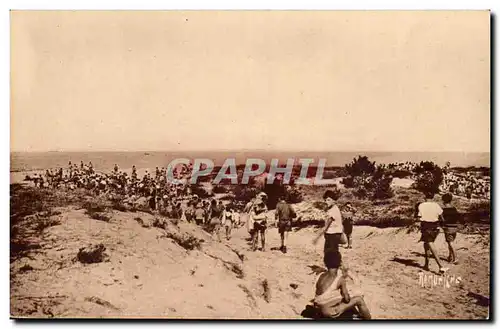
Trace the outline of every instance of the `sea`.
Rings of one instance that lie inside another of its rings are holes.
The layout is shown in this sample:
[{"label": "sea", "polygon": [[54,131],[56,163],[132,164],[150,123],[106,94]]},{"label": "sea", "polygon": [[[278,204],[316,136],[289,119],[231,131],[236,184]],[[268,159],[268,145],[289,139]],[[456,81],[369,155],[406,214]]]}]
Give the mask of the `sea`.
[{"label": "sea", "polygon": [[82,161],[86,164],[91,162],[96,170],[104,172],[111,171],[116,163],[122,169],[130,169],[134,165],[139,169],[153,170],[157,167],[167,167],[172,160],[178,158],[186,158],[190,159],[201,158],[211,159],[216,165],[222,165],[227,158],[235,158],[237,164],[244,164],[248,158],[256,158],[263,159],[268,165],[273,158],[279,159],[279,164],[285,164],[288,159],[312,158],[316,164],[322,158],[326,159],[326,166],[342,166],[352,161],[356,156],[363,155],[378,163],[385,164],[410,161],[410,162],[431,161],[443,166],[449,161],[452,167],[490,167],[490,152],[481,153],[451,152],[308,152],[304,151],[296,152],[250,151],[224,151],[156,152],[62,152],[57,151],[53,152],[10,152],[10,172],[28,172],[67,167],[69,161],[78,164]]}]

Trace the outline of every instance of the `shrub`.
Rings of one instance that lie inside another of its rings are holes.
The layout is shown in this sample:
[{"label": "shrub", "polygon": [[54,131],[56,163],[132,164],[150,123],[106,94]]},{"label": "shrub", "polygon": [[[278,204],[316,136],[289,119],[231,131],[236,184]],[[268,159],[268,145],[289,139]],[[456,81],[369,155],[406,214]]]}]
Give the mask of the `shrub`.
[{"label": "shrub", "polygon": [[350,177],[346,177],[342,179],[341,183],[347,188],[354,188],[354,178],[349,176]]},{"label": "shrub", "polygon": [[322,200],[320,201],[314,201],[313,203],[313,207],[321,210],[325,210],[326,212],[327,208],[327,204]]},{"label": "shrub", "polygon": [[370,162],[367,156],[358,156],[358,158],[353,159],[353,161],[345,166],[345,169],[349,176],[353,176],[351,177],[357,176],[370,175],[374,173],[376,168],[375,166],[375,162]]},{"label": "shrub", "polygon": [[188,250],[201,249],[201,244],[203,241],[191,235],[187,234],[183,234],[177,233],[167,232],[167,237],[173,240],[179,245],[185,249]]},{"label": "shrub", "polygon": [[112,218],[105,213],[97,212],[93,212],[91,213],[86,213],[93,219],[98,220],[106,222],[109,222],[111,219]]},{"label": "shrub", "polygon": [[293,204],[302,202],[304,198],[302,193],[299,189],[295,188],[291,188],[286,191],[286,201]]},{"label": "shrub", "polygon": [[[415,172],[417,173],[417,177],[414,186],[414,188],[423,193],[430,192],[435,194],[439,193],[439,186],[441,185],[443,178],[443,173],[441,168],[431,162],[425,162],[424,165],[420,165],[416,167]],[[433,164],[432,168],[429,163]]]},{"label": "shrub", "polygon": [[47,216],[35,216],[37,217],[37,221],[34,228],[36,232],[40,233],[44,231],[46,228],[58,225],[62,224],[61,223],[59,219],[52,218]]},{"label": "shrub", "polygon": [[368,192],[366,188],[362,187],[358,187],[353,193],[354,196],[360,199],[364,199],[368,196]]},{"label": "shrub", "polygon": [[107,202],[99,198],[93,198],[93,199],[85,201],[83,204],[83,209],[85,209],[85,214],[92,218],[93,219],[108,222],[110,221],[111,217],[106,214],[108,210],[108,208],[113,205],[107,203]]},{"label": "shrub", "polygon": [[491,205],[489,200],[484,200],[472,203],[468,208],[466,213],[464,215],[464,221],[470,223],[479,223],[489,221],[491,218]]},{"label": "shrub", "polygon": [[91,245],[87,247],[80,248],[78,253],[77,256],[77,260],[81,262],[82,263],[97,263],[102,262],[107,259],[107,255],[105,253],[106,248],[103,244],[100,244],[96,245]]},{"label": "shrub", "polygon": [[82,208],[85,209],[87,214],[90,214],[98,212],[103,212],[107,210],[108,209],[108,205],[104,200],[97,198],[93,198],[95,199],[88,200],[84,202]]},{"label": "shrub", "polygon": [[375,199],[387,199],[393,197],[394,193],[391,186],[392,178],[390,177],[384,177],[379,179],[374,182],[374,188],[372,198]]},{"label": "shrub", "polygon": [[221,185],[217,185],[212,189],[213,193],[217,193],[219,194],[223,193],[227,193],[229,192],[229,188],[227,186]]},{"label": "shrub", "polygon": [[385,199],[390,198],[394,195],[391,187],[392,177],[387,175],[388,171],[385,165],[375,165],[375,162],[370,162],[367,156],[359,156],[356,160],[356,158],[349,164],[345,166],[345,171],[350,175],[342,180],[343,185],[348,188],[353,188],[357,189],[353,193],[354,196],[360,199],[364,199],[370,197],[373,199]]},{"label": "shrub", "polygon": [[114,201],[112,205],[112,208],[119,211],[124,212],[128,211],[128,209],[122,202],[118,201]]},{"label": "shrub", "polygon": [[168,225],[168,223],[165,218],[157,216],[156,216],[153,221],[152,226],[155,227],[159,228],[166,229]]},{"label": "shrub", "polygon": [[374,216],[370,218],[366,218],[356,220],[356,225],[360,225],[371,226],[379,228],[398,227],[407,227],[411,226],[414,222],[414,220],[410,218],[405,216],[391,215],[381,216],[378,217]]},{"label": "shrub", "polygon": [[246,203],[256,196],[259,191],[257,188],[247,185],[236,185],[234,191],[235,197],[233,198],[237,201],[238,201]]}]

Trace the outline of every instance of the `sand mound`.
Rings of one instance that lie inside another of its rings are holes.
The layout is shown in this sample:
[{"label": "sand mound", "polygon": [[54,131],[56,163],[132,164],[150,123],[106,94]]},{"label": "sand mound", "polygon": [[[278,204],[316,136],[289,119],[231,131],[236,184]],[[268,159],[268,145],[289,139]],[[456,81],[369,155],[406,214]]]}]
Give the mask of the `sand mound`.
[{"label": "sand mound", "polygon": [[[218,244],[210,234],[194,224],[174,221],[146,213],[112,211],[110,222],[92,219],[81,209],[67,208],[49,218],[57,218],[59,224],[45,228],[37,241],[42,247],[11,263],[11,315],[16,316],[59,317],[110,317],[229,318],[302,318],[301,314],[314,296],[314,285],[317,277],[311,269],[322,265],[322,240],[316,245],[310,244],[316,229],[306,227],[290,234],[287,244],[289,253],[283,254],[275,249],[279,246],[279,236],[276,228],[269,228],[267,235],[267,252],[249,252],[248,234],[245,228],[235,230],[231,239]],[[422,260],[418,233],[408,233],[403,229],[383,229],[356,226],[353,233],[354,249],[342,250],[343,258],[361,282],[361,286],[374,318],[483,318],[487,316],[489,299],[489,246],[481,244],[478,237],[459,234],[457,241],[458,257],[462,263],[452,267],[449,274],[462,277],[461,283],[446,289],[442,287],[427,288],[419,286]],[[78,251],[90,245],[102,245],[109,257],[100,262],[85,264],[77,261]],[[324,215],[311,204],[302,203],[293,206],[303,218],[319,219]],[[441,256],[445,256],[446,246],[440,234],[436,244]]]}]

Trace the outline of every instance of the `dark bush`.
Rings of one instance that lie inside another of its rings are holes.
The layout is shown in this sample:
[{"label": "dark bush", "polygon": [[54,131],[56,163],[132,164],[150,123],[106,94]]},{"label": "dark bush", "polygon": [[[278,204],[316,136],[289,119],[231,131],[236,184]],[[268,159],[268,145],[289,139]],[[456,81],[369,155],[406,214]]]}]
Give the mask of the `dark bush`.
[{"label": "dark bush", "polygon": [[489,222],[491,219],[491,204],[489,200],[485,201],[481,201],[472,203],[468,208],[466,213],[463,216],[463,221],[469,223],[480,223]]},{"label": "dark bush", "polygon": [[234,189],[235,198],[234,199],[241,202],[247,203],[259,193],[259,189],[256,188],[249,185],[243,185],[239,184],[241,185],[236,185]]},{"label": "dark bush", "polygon": [[107,259],[107,255],[105,253],[106,248],[103,244],[100,244],[96,245],[91,245],[87,247],[80,248],[78,253],[77,256],[77,260],[81,262],[82,263],[97,263],[102,262]]},{"label": "dark bush", "polygon": [[354,188],[354,178],[349,176],[342,179],[341,183],[347,188]]},{"label": "dark bush", "polygon": [[327,206],[326,202],[325,202],[322,200],[318,201],[314,201],[313,203],[313,207],[321,210],[325,210],[325,211],[327,210]]},{"label": "dark bush", "polygon": [[129,211],[128,210],[128,209],[124,204],[120,203],[113,203],[112,208],[118,211],[125,212]]},{"label": "dark bush", "polygon": [[36,232],[41,233],[42,233],[46,228],[62,224],[60,223],[62,222],[58,219],[46,216],[37,216],[37,221],[34,228]]},{"label": "dark bush", "polygon": [[188,250],[201,249],[201,243],[204,241],[188,234],[184,234],[178,233],[167,232],[167,237],[173,240],[179,245],[185,249]]},{"label": "dark bush", "polygon": [[295,188],[291,188],[286,191],[286,200],[287,202],[292,204],[297,203],[299,203],[303,201],[303,195],[302,193],[299,189]]},{"label": "dark bush", "polygon": [[374,173],[376,169],[375,162],[370,162],[367,156],[358,156],[358,158],[353,159],[353,161],[345,166],[345,169],[349,176],[353,176],[351,177],[357,176],[370,175]]},{"label": "dark bush", "polygon": [[216,185],[215,187],[214,185],[213,191],[212,189],[213,193],[221,194],[223,193],[227,193],[229,192],[229,188],[227,186],[221,185]]},{"label": "dark bush", "polygon": [[284,196],[286,197],[286,186],[278,183],[274,183],[276,184],[266,184],[263,191],[267,194],[268,198],[267,205],[269,209],[274,209],[279,200],[279,197]]},{"label": "dark bush", "polygon": [[392,215],[394,216],[389,216],[371,217],[373,218],[365,217],[366,218],[356,220],[356,225],[372,226],[380,228],[397,227],[406,227],[411,226],[414,222],[414,220],[408,217],[402,216]]},{"label": "dark bush", "polygon": [[356,198],[363,199],[367,198],[368,196],[368,192],[366,188],[362,187],[358,187],[353,193],[353,194]]},{"label": "dark bush", "polygon": [[384,177],[379,179],[374,182],[374,186],[372,198],[375,199],[379,199],[381,200],[390,198],[394,196],[394,193],[391,186],[392,181],[392,177]]},{"label": "dark bush", "polygon": [[425,162],[421,162],[414,170],[417,175],[416,182],[415,180],[414,188],[423,193],[432,193],[436,194],[439,193],[439,187],[443,180],[443,172],[441,168],[437,165],[432,162],[427,161]]},{"label": "dark bush", "polygon": [[89,200],[84,202],[82,208],[85,209],[87,214],[90,214],[98,212],[103,212],[107,210],[108,208],[108,204],[103,200],[96,198],[95,199]]},{"label": "dark bush", "polygon": [[93,219],[101,221],[108,222],[111,220],[111,217],[105,213],[103,212],[93,212],[91,213],[87,213],[87,215],[88,215]]}]

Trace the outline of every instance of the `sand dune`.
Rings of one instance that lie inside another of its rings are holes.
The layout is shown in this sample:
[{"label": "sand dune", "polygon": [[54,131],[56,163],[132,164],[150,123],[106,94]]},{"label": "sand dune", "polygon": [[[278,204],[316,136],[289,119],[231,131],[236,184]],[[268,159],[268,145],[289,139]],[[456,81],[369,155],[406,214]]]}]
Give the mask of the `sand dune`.
[{"label": "sand dune", "polygon": [[[168,221],[166,230],[152,226],[153,216],[146,213],[127,213],[114,211],[110,223],[90,219],[82,210],[66,207],[58,217],[62,224],[48,228],[39,239],[43,246],[40,253],[11,262],[11,315],[17,317],[124,317],[213,318],[302,318],[301,312],[313,297],[316,277],[307,266],[314,265],[322,266],[322,244],[311,245],[314,228],[305,228],[291,234],[287,254],[272,250],[252,252],[248,251],[248,234],[244,228],[236,230],[231,240],[218,243],[196,225],[184,222],[175,225]],[[361,286],[374,318],[407,319],[478,319],[487,317],[489,308],[483,304],[489,300],[489,248],[479,236],[459,235],[457,239],[458,256],[462,264],[452,266],[449,275],[461,276],[462,283],[448,287],[423,288],[419,284],[422,260],[418,233],[407,234],[405,229],[381,229],[359,226],[354,228],[354,249],[342,251],[345,260],[361,281]],[[102,243],[107,249],[110,261],[86,265],[74,260],[79,248],[91,243]],[[186,250],[171,237],[176,234],[191,236],[203,241],[200,250]],[[271,228],[267,234],[269,248],[279,246],[279,237],[276,228]],[[444,239],[441,234],[435,243],[442,257],[447,255]]]}]

